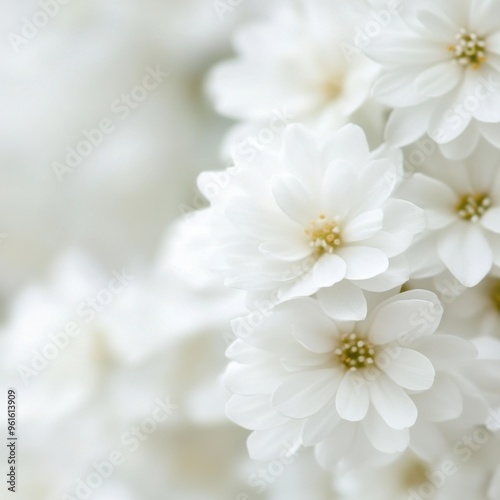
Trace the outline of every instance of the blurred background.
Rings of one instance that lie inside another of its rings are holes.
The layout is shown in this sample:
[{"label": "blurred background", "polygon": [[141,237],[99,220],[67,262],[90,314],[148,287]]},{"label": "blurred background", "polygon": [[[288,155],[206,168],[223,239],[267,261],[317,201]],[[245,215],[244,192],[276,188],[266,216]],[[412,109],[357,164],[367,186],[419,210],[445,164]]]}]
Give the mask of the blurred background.
[{"label": "blurred background", "polygon": [[[62,248],[75,245],[91,253],[107,266],[150,262],[167,223],[179,215],[179,203],[192,203],[195,175],[204,168],[219,168],[218,147],[227,123],[215,116],[203,90],[205,73],[216,61],[230,54],[229,37],[235,26],[254,14],[257,2],[243,2],[220,18],[212,0],[111,0],[106,2],[69,0],[24,1],[5,0],[1,17],[2,43],[1,108],[5,116],[0,135],[2,158],[0,228],[4,236],[0,261],[2,274],[1,291],[6,296],[43,274]],[[109,124],[102,140],[92,131],[99,130],[104,119]],[[95,142],[89,147],[82,143],[88,134]],[[152,71],[161,73],[155,79],[148,76]]]},{"label": "blurred background", "polygon": [[[228,423],[223,412],[226,394],[219,380],[229,335],[229,321],[245,310],[241,294],[225,290],[217,278],[195,264],[203,260],[203,236],[190,232],[189,215],[203,203],[194,186],[198,172],[225,167],[219,153],[221,141],[230,124],[215,114],[203,88],[211,65],[231,54],[231,35],[237,27],[259,17],[269,6],[265,0],[22,0],[3,0],[1,22],[0,131],[0,367],[3,391],[1,415],[6,415],[7,387],[17,390],[17,492],[23,500],[81,499],[203,499],[329,498],[329,483],[304,450],[290,465],[253,463],[246,458],[245,432]],[[7,469],[7,452],[0,462]]]}]

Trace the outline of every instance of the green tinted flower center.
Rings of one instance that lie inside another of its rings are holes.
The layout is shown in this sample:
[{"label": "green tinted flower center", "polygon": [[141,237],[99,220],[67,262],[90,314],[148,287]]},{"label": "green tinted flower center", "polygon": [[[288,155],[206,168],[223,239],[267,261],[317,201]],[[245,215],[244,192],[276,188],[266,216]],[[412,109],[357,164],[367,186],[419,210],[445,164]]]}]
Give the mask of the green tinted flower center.
[{"label": "green tinted flower center", "polygon": [[365,368],[374,364],[375,362],[375,349],[371,343],[367,340],[354,333],[346,333],[341,336],[338,346],[334,352],[347,370],[354,371]]},{"label": "green tinted flower center", "polygon": [[500,312],[500,280],[496,280],[494,284],[491,289],[490,296],[493,304],[496,309],[496,310]]},{"label": "green tinted flower center", "polygon": [[455,60],[461,65],[465,67],[470,66],[474,69],[478,69],[482,63],[486,61],[486,45],[484,39],[476,34],[475,32],[470,32],[463,28],[455,35],[456,42],[450,45],[449,49],[453,54]]},{"label": "green tinted flower center", "polygon": [[463,220],[475,222],[479,220],[482,216],[491,206],[491,200],[488,195],[482,193],[478,194],[469,194],[462,196],[456,208],[457,213]]}]

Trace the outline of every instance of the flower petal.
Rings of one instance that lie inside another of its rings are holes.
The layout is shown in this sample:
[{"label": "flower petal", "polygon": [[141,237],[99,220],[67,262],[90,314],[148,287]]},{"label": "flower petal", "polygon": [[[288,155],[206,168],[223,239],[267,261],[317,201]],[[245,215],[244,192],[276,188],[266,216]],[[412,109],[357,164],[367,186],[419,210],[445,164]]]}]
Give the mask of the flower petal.
[{"label": "flower petal", "polygon": [[245,428],[255,430],[264,430],[273,428],[284,424],[289,420],[272,408],[269,396],[265,395],[243,396],[233,395],[229,400],[226,406],[226,414],[235,423]]},{"label": "flower petal", "polygon": [[302,440],[305,446],[309,446],[314,445],[324,440],[341,421],[341,419],[335,407],[335,401],[333,398],[325,407],[316,414],[311,416],[304,421],[304,425],[302,431]]},{"label": "flower petal", "polygon": [[429,422],[422,418],[419,418],[414,426],[410,430],[410,434],[412,445],[412,450],[420,456],[430,461],[441,460],[442,458],[442,450],[449,448],[449,441],[443,434],[442,430],[433,423]]},{"label": "flower petal", "polygon": [[437,97],[447,93],[457,86],[463,75],[463,70],[458,64],[454,64],[453,61],[447,61],[430,67],[419,75],[415,82],[416,87],[421,94],[430,97]]},{"label": "flower petal", "polygon": [[452,274],[465,286],[470,287],[477,285],[488,273],[491,269],[493,261],[493,256],[492,251],[480,227],[475,224],[463,221],[455,224],[441,236],[438,242],[438,253],[440,258]]},{"label": "flower petal", "polygon": [[463,398],[459,389],[450,377],[442,373],[438,373],[432,388],[429,390],[419,394],[415,394],[413,398],[419,409],[419,414],[426,420],[434,422],[446,421],[460,417],[463,411]]},{"label": "flower petal", "polygon": [[321,289],[318,293],[318,298],[323,309],[331,318],[344,321],[358,321],[366,318],[367,308],[367,304],[362,290],[348,281],[345,280],[331,287]]},{"label": "flower petal", "polygon": [[384,292],[394,288],[403,284],[409,279],[409,268],[408,263],[405,258],[397,257],[391,260],[387,271],[367,280],[357,280],[356,285],[364,291],[375,292]]},{"label": "flower petal", "polygon": [[318,354],[329,352],[333,349],[338,332],[336,324],[322,311],[317,302],[311,299],[302,299],[285,303],[280,306],[282,311],[288,309],[287,314],[290,320],[291,332],[292,336],[303,346],[308,350]]},{"label": "flower petal", "polygon": [[411,34],[397,34],[397,39],[394,37],[380,37],[372,40],[370,45],[366,50],[369,57],[384,65],[398,66],[402,67],[403,72],[413,65],[429,65],[440,61],[447,57],[447,53],[443,57],[442,44],[439,40],[434,40],[430,37],[426,38],[419,36],[409,32]]},{"label": "flower petal", "polygon": [[329,287],[339,282],[345,277],[346,269],[346,263],[341,257],[335,254],[325,254],[318,259],[312,270],[315,282],[319,288],[324,287]]},{"label": "flower petal", "polygon": [[312,295],[317,292],[319,287],[313,275],[312,270],[309,270],[292,281],[284,283],[278,290],[278,296],[280,301],[284,301],[299,297],[307,297]]},{"label": "flower petal", "polygon": [[281,164],[283,168],[303,181],[308,179],[319,169],[321,164],[320,157],[320,151],[310,130],[299,124],[293,124],[287,126],[283,133],[283,143],[281,159]]},{"label": "flower petal", "polygon": [[497,1],[485,0],[475,0],[472,5],[470,22],[471,24],[471,29],[477,30],[483,33],[498,32],[498,20],[500,17],[500,6]]},{"label": "flower petal", "polygon": [[457,32],[457,26],[446,16],[444,12],[432,11],[433,10],[422,9],[417,12],[416,15],[418,19],[421,23],[428,31],[441,39],[446,38],[453,39]]},{"label": "flower petal", "polygon": [[401,387],[396,384],[383,374],[380,374],[369,386],[370,394],[370,398],[376,410],[389,427],[400,430],[411,427],[415,423],[417,416],[417,409],[413,401]]},{"label": "flower petal", "polygon": [[429,122],[428,133],[437,143],[442,144],[450,142],[460,136],[466,129],[471,121],[472,117],[471,113],[464,113],[459,115],[456,110],[456,106],[464,101],[468,94],[468,87],[473,85],[470,75],[467,71],[465,74],[465,80],[462,81],[461,86],[455,92],[451,92],[443,96],[436,102]]},{"label": "flower petal", "polygon": [[299,446],[298,437],[300,433],[302,423],[299,421],[291,421],[283,425],[267,430],[259,430],[252,432],[247,441],[247,445],[250,457],[254,460],[268,461],[282,456],[284,451],[289,453],[294,451],[286,447],[293,443]]},{"label": "flower petal", "polygon": [[272,404],[275,409],[285,416],[292,418],[306,418],[316,413],[323,408],[334,395],[341,380],[342,373],[338,370],[332,369],[323,369],[295,373],[288,377],[274,392],[272,396]]},{"label": "flower petal", "polygon": [[259,250],[264,253],[268,254],[281,260],[291,262],[301,260],[307,257],[311,254],[312,250],[307,241],[302,241],[298,238],[294,240],[290,239],[291,240],[279,239],[274,241],[262,243],[259,247]]},{"label": "flower petal", "polygon": [[274,389],[283,380],[283,370],[278,366],[276,366],[271,363],[253,364],[245,365],[231,361],[228,366],[224,378],[224,383],[229,390],[234,393],[244,395],[271,394]]},{"label": "flower petal", "polygon": [[373,408],[371,408],[367,415],[366,419],[362,423],[363,427],[368,438],[374,448],[384,453],[395,453],[404,451],[408,447],[410,439],[410,434],[408,429],[396,430],[388,426]]},{"label": "flower petal", "polygon": [[477,355],[477,350],[471,342],[455,335],[436,334],[420,339],[418,343],[418,350],[426,357],[430,360],[433,366],[438,372],[444,370],[454,369],[461,364],[474,359]]},{"label": "flower petal", "polygon": [[389,343],[399,339],[401,344],[407,346],[411,346],[412,342],[421,336],[430,334],[435,332],[441,320],[443,309],[436,296],[435,301],[431,301],[418,299],[409,299],[402,297],[398,300],[394,300],[385,304],[381,304],[377,310],[373,312],[373,319],[369,328],[369,336],[371,341],[375,344],[380,345]]},{"label": "flower petal", "polygon": [[361,166],[367,161],[369,154],[369,148],[366,136],[362,128],[356,125],[348,124],[335,133],[331,139],[325,145],[322,154],[324,160],[327,164],[334,160],[339,159],[356,166]]},{"label": "flower petal", "polygon": [[420,233],[427,228],[427,218],[423,210],[418,205],[408,201],[399,199],[389,199],[384,205],[384,230],[391,233],[398,233],[403,234],[407,233],[413,235]]},{"label": "flower petal", "polygon": [[375,82],[372,89],[372,93],[375,98],[383,104],[392,108],[409,107],[419,105],[425,102],[428,98],[417,91],[414,85],[415,80],[418,75],[418,71],[412,68],[408,69],[403,67],[398,67],[384,70]]},{"label": "flower petal", "polygon": [[315,448],[315,456],[319,464],[323,467],[331,470],[338,465],[339,460],[343,459],[351,450],[359,428],[359,424],[343,420],[334,428],[334,429],[330,435],[323,441],[319,443]]},{"label": "flower petal", "polygon": [[[453,160],[461,160],[471,155],[478,146],[480,137],[481,137],[477,121],[470,121],[464,131],[455,138],[446,143],[438,144],[441,152],[445,158]],[[454,119],[449,121],[454,122]],[[434,139],[438,142],[437,138]]]},{"label": "flower petal", "polygon": [[306,227],[319,215],[319,210],[305,186],[298,178],[290,174],[279,174],[274,176],[271,181],[271,188],[275,199],[280,208],[286,215],[299,224]]},{"label": "flower petal", "polygon": [[500,31],[498,31],[489,36],[487,42],[488,46],[488,50],[490,53],[490,51],[498,55],[500,55]]},{"label": "flower petal", "polygon": [[324,174],[322,185],[322,203],[328,216],[335,216],[344,217],[347,213],[352,203],[353,191],[355,192],[357,181],[357,177],[354,168],[349,164],[341,160],[334,160],[327,168]]},{"label": "flower petal", "polygon": [[[391,355],[386,356],[387,361],[383,367],[378,363],[379,368],[385,372],[388,377],[400,386],[406,389],[417,391],[423,391],[429,389],[433,384],[435,375],[435,371],[431,362],[423,355],[415,350],[400,347]],[[392,354],[391,349],[387,353]]]},{"label": "flower petal", "polygon": [[359,280],[368,279],[384,272],[388,269],[389,263],[388,259],[384,252],[377,248],[361,246],[346,246],[338,249],[337,253],[346,262],[346,266],[345,278],[353,280]]},{"label": "flower petal", "polygon": [[454,208],[458,201],[457,196],[450,187],[441,181],[420,173],[416,173],[400,188],[399,195],[411,201],[424,210],[427,216],[428,226],[429,229],[438,229],[450,224],[456,220],[456,215]]},{"label": "flower petal", "polygon": [[380,208],[362,213],[349,222],[343,230],[342,233],[342,240],[346,242],[355,242],[369,238],[379,231],[383,226],[383,217],[384,213]]},{"label": "flower petal", "polygon": [[493,207],[486,211],[486,213],[481,217],[480,224],[487,229],[495,233],[500,233],[500,207]]},{"label": "flower petal", "polygon": [[480,132],[484,137],[487,141],[500,150],[500,123],[479,123],[478,125]]},{"label": "flower petal", "polygon": [[366,384],[359,384],[356,378],[357,376],[355,372],[347,371],[344,376],[338,388],[336,399],[336,408],[339,414],[343,419],[351,421],[360,421],[365,417],[369,406],[369,392]]},{"label": "flower petal", "polygon": [[423,136],[427,129],[433,108],[433,102],[419,104],[415,106],[395,109],[391,113],[387,122],[385,133],[387,141],[396,146],[404,146],[413,143]]}]

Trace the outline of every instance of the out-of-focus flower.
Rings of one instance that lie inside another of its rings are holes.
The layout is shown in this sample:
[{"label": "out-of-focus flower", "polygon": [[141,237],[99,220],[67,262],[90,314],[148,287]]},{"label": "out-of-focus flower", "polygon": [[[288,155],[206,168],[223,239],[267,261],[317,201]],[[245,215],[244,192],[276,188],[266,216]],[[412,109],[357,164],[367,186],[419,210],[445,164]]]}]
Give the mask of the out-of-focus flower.
[{"label": "out-of-focus flower", "polygon": [[[231,131],[225,144],[225,150],[251,159],[262,149],[275,147],[279,140],[269,141],[268,133],[278,136],[285,123],[299,122],[313,128],[320,137],[326,137],[349,121],[359,123],[368,129],[379,130],[383,127],[383,110],[368,99],[371,84],[378,70],[377,65],[368,60],[359,50],[355,57],[346,49],[353,41],[355,34],[354,24],[363,11],[360,2],[325,1],[321,0],[307,1],[299,0],[295,2],[280,2],[264,20],[237,31],[234,40],[237,58],[215,65],[208,82],[208,90],[214,101],[216,110],[223,115],[244,122]],[[251,142],[253,136],[257,144]]]},{"label": "out-of-focus flower", "polygon": [[499,470],[496,459],[500,449],[499,436],[488,432],[483,427],[461,428],[451,425],[453,432],[448,432],[447,448],[443,451],[439,459],[431,462],[427,461],[412,453],[407,453],[399,460],[387,466],[374,468],[360,468],[338,477],[337,488],[342,492],[341,500],[356,500],[360,498],[368,500],[420,500],[427,497],[437,500],[448,500],[454,498],[479,498],[487,500],[495,500],[500,492],[499,487]]},{"label": "out-of-focus flower", "polygon": [[[431,475],[436,468],[440,468],[441,464],[438,460],[434,463],[425,461],[412,452],[406,452],[401,458],[386,466],[378,467],[360,467],[340,476],[337,482],[337,488],[342,492],[341,500],[352,500],[362,498],[368,500],[409,500],[412,490],[417,491],[422,487],[425,494],[428,489],[427,483],[434,487],[430,481]],[[441,500],[451,498],[446,495],[440,495],[440,491],[436,490],[435,495],[430,498]],[[421,500],[418,496],[413,500]]]}]

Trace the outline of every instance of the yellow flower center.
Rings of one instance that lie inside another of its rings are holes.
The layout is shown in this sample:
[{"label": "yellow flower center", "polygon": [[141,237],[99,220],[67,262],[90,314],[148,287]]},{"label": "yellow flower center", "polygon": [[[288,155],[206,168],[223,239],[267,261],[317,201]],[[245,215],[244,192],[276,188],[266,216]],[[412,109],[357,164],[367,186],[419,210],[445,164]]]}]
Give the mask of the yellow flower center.
[{"label": "yellow flower center", "polygon": [[473,222],[477,222],[482,216],[491,206],[491,200],[488,195],[482,193],[477,194],[469,194],[462,196],[456,208],[458,215],[464,220]]},{"label": "yellow flower center", "polygon": [[323,90],[326,100],[333,101],[339,97],[342,92],[342,86],[341,82],[337,79],[333,79],[325,82],[323,86]]},{"label": "yellow flower center", "polygon": [[331,254],[342,244],[341,235],[341,231],[339,226],[340,218],[336,217],[329,219],[322,213],[316,220],[312,222],[305,232],[310,238],[310,246],[314,248],[315,252],[318,257],[322,255],[326,252]]},{"label": "yellow flower center", "polygon": [[473,32],[470,32],[463,28],[455,35],[456,43],[452,44],[448,47],[449,51],[453,53],[454,59],[461,65],[465,67],[470,66],[474,69],[478,69],[482,63],[486,61],[486,45],[484,39]]},{"label": "yellow flower center", "polygon": [[354,371],[365,368],[374,364],[375,362],[375,349],[369,341],[361,337],[356,333],[346,333],[341,336],[338,347],[334,351],[347,370]]},{"label": "yellow flower center", "polygon": [[427,476],[430,471],[428,464],[415,457],[415,458],[410,461],[402,472],[401,477],[402,485],[406,488],[414,488],[419,486],[427,482],[428,478]]}]

